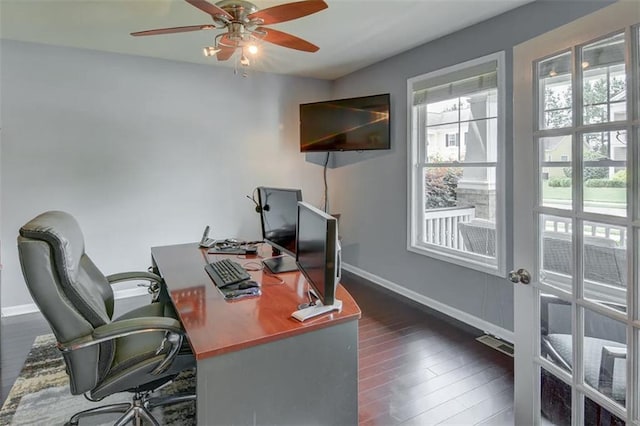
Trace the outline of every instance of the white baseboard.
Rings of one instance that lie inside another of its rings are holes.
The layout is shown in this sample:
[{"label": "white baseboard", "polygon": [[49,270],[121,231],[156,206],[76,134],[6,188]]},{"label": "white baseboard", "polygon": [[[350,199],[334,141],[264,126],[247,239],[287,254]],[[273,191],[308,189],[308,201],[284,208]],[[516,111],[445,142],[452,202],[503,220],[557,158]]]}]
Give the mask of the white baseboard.
[{"label": "white baseboard", "polygon": [[483,331],[488,334],[495,336],[512,343],[514,340],[513,332],[486,321],[482,319],[425,296],[412,290],[408,289],[379,276],[375,275],[349,264],[343,263],[342,269],[396,293],[453,318]]},{"label": "white baseboard", "polygon": [[[4,307],[1,310],[1,317],[8,317],[40,312],[35,303],[31,303],[27,304]],[[114,291],[114,300],[123,299],[148,294],[146,287],[135,287]]]}]

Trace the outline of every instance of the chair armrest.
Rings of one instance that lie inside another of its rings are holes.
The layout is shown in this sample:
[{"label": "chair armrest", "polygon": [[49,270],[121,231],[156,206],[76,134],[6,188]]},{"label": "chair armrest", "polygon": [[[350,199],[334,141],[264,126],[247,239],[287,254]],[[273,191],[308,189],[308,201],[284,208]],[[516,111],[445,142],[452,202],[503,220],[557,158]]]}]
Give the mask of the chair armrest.
[{"label": "chair armrest", "polygon": [[139,271],[134,271],[130,272],[127,272],[112,274],[105,277],[111,285],[121,282],[136,280],[142,280],[149,281],[149,284],[139,284],[139,286],[148,287],[148,292],[153,295],[152,300],[157,301],[159,293],[160,287],[163,282],[162,278],[158,275],[151,272]]},{"label": "chair armrest", "polygon": [[146,330],[158,331],[161,330],[177,333],[184,333],[179,321],[170,317],[140,317],[138,318],[130,318],[121,320],[117,320],[99,327],[94,330],[93,336],[95,339],[123,337],[123,335],[134,334],[137,332],[146,332]]},{"label": "chair armrest", "polygon": [[126,272],[113,274],[106,276],[109,283],[112,284],[125,281],[138,280],[143,280],[148,281],[155,282],[159,284],[162,283],[162,278],[156,274],[150,272],[140,271],[133,271],[131,272]]},{"label": "chair armrest", "polygon": [[165,350],[165,344],[169,342],[170,346],[163,360],[154,369],[150,374],[155,375],[160,374],[167,370],[179,352],[183,342],[184,336],[184,332],[180,324],[176,319],[165,317],[141,317],[116,321],[99,327],[95,329],[91,337],[84,337],[65,344],[57,343],[58,349],[62,352],[68,352],[84,348],[130,335],[142,333],[164,331],[165,335],[163,339],[160,343],[156,351],[157,356]]},{"label": "chair armrest", "polygon": [[64,344],[57,342],[58,349],[63,352],[68,352],[88,347],[119,338],[135,334],[162,331],[183,335],[184,331],[176,319],[165,317],[140,317],[115,321],[96,328],[91,336],[83,337]]}]

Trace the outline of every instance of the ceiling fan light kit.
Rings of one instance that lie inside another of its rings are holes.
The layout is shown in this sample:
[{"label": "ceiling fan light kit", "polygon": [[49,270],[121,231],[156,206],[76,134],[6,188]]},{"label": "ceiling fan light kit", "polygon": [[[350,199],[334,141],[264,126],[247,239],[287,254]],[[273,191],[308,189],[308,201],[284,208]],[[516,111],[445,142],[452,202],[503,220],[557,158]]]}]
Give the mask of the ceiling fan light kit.
[{"label": "ceiling fan light kit", "polygon": [[320,49],[312,43],[287,33],[263,26],[294,20],[321,11],[328,7],[324,0],[306,0],[269,7],[261,10],[251,2],[242,0],[221,0],[214,5],[204,0],[184,0],[193,6],[208,14],[212,19],[214,24],[195,25],[142,31],[131,33],[132,36],[142,36],[166,34],[203,30],[226,29],[226,32],[220,33],[215,36],[213,46],[207,46],[203,48],[203,54],[208,57],[215,56],[220,61],[227,61],[237,50],[241,50],[240,64],[245,67],[250,66],[250,61],[245,52],[254,55],[258,53],[258,45],[264,41],[287,48],[308,52],[315,52]]}]

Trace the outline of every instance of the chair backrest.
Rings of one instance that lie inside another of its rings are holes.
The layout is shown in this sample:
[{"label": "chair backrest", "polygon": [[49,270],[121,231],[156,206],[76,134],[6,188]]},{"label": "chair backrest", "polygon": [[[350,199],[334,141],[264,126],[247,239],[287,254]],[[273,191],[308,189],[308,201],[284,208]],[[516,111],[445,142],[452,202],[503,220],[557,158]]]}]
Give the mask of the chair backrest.
[{"label": "chair backrest", "polygon": [[458,228],[463,240],[464,246],[468,251],[482,255],[495,257],[496,253],[496,237],[495,224],[492,222],[479,219],[475,219],[469,222],[459,223]]},{"label": "chair backrest", "polygon": [[[586,280],[622,287],[626,287],[626,248],[617,247],[617,243],[612,239],[594,236],[584,236],[584,275]],[[544,232],[543,268],[547,270],[572,276],[572,246],[571,233]]]},{"label": "chair backrest", "polygon": [[[22,227],[18,239],[18,249],[23,275],[34,301],[49,324],[59,343],[64,344],[90,336],[95,328],[111,322],[113,311],[113,290],[105,277],[85,253],[84,240],[80,227],[74,218],[66,212],[50,211],[37,216]],[[70,378],[71,392],[77,394],[93,389],[112,363],[114,354],[114,348],[111,342],[63,354]]]}]

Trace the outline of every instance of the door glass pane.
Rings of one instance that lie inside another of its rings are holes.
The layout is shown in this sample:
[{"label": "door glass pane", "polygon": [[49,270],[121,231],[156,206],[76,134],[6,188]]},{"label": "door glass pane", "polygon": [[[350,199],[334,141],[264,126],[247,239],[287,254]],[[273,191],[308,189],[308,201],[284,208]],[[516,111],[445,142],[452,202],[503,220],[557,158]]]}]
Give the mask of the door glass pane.
[{"label": "door glass pane", "polygon": [[541,204],[546,207],[551,207],[572,210],[572,175],[571,161],[572,157],[572,135],[562,135],[564,136],[547,137],[541,138],[539,143],[541,171],[540,180],[540,186]]},{"label": "door glass pane", "polygon": [[625,217],[627,216],[627,136],[624,130],[587,133],[583,135],[583,168],[582,172],[584,185],[584,211],[589,212]]},{"label": "door glass pane", "polygon": [[572,292],[573,261],[572,232],[572,226],[571,219],[548,215],[542,215],[540,226],[540,262],[539,275],[542,282],[552,285],[567,292]]},{"label": "door glass pane", "polygon": [[624,426],[626,423],[621,419],[613,414],[605,408],[601,406],[589,398],[585,396],[584,419],[584,425],[620,426]]},{"label": "door glass pane", "polygon": [[541,425],[571,425],[571,420],[572,394],[570,386],[543,368],[541,368]]},{"label": "door glass pane", "polygon": [[582,70],[583,110],[583,124],[592,124],[626,119],[626,86],[624,33],[611,37],[586,46],[581,49]]},{"label": "door glass pane", "polygon": [[627,364],[626,356],[627,352],[626,325],[623,323],[588,309],[584,309],[584,331],[583,354],[584,381],[587,385],[623,406],[625,406],[627,382],[626,378]]},{"label": "door glass pane", "polygon": [[583,242],[583,263],[585,298],[603,304],[619,311],[626,312],[627,264],[627,245],[626,228],[602,223],[590,222],[585,222],[583,226],[584,237]]},{"label": "door glass pane", "polygon": [[553,295],[544,293],[540,295],[540,330],[541,334],[540,345],[540,355],[544,358],[570,373],[572,369],[572,317],[571,319],[572,310],[570,302],[564,300]]},{"label": "door glass pane", "polygon": [[568,127],[572,125],[572,102],[571,79],[571,54],[568,52],[539,62],[537,66],[539,95],[538,94],[539,116],[539,128],[544,129]]}]

